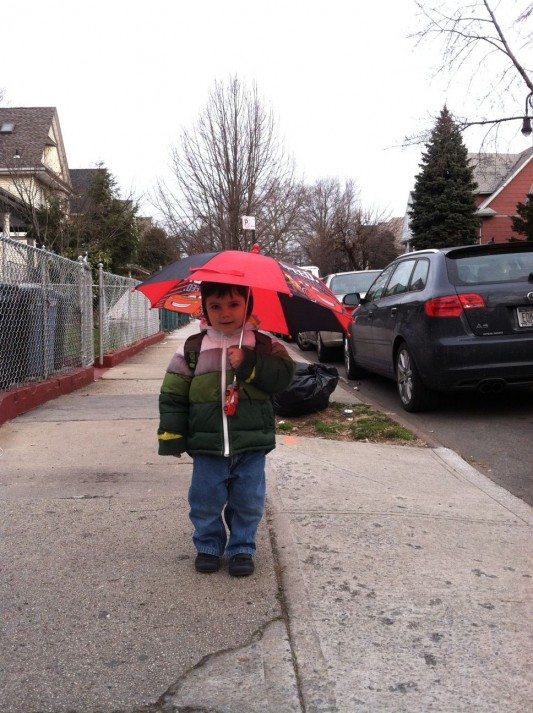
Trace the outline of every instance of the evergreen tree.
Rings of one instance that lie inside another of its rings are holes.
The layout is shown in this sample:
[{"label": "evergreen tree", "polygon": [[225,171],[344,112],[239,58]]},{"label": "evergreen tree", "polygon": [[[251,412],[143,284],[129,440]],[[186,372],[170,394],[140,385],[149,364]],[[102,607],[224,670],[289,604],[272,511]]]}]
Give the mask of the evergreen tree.
[{"label": "evergreen tree", "polygon": [[446,106],[444,106],[429,139],[422,157],[421,172],[416,176],[410,219],[413,246],[417,249],[438,248],[477,243],[479,220],[475,214],[476,208],[473,193],[476,187],[473,177],[473,170],[467,159],[467,150],[464,144],[459,130]]},{"label": "evergreen tree", "polygon": [[514,232],[525,235],[525,239],[528,241],[533,241],[533,195],[529,195],[525,203],[519,202],[516,207],[518,216],[513,216],[512,221],[512,228]]},{"label": "evergreen tree", "polygon": [[115,178],[104,165],[100,164],[94,176],[88,193],[85,212],[75,218],[76,238],[75,252],[87,251],[92,265],[103,261],[104,268],[118,274],[128,273],[128,265],[135,261],[139,243],[139,236],[136,218],[137,206],[130,200],[121,199]]},{"label": "evergreen tree", "polygon": [[137,261],[140,267],[153,272],[175,260],[179,257],[178,251],[175,245],[168,236],[165,230],[157,226],[153,226],[142,235],[140,241]]}]

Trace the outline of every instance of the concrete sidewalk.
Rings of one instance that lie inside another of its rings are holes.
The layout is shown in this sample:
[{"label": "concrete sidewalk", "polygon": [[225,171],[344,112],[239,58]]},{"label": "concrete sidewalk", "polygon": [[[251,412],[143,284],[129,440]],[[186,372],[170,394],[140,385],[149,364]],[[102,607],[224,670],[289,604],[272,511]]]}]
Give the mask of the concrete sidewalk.
[{"label": "concrete sidewalk", "polygon": [[[192,461],[159,458],[156,454],[157,394],[166,366],[179,341],[197,328],[193,323],[106,373],[99,382],[48,403],[0,428],[0,480],[3,514],[1,598],[3,610],[1,713],[147,711],[212,711],[232,713],[455,711],[523,712],[531,707],[533,689],[528,663],[528,627],[531,572],[527,569],[532,509],[482,476],[451,451],[282,437],[269,459],[269,513],[260,530],[255,576],[242,580],[231,579],[225,570],[210,576],[195,574],[186,499]],[[348,402],[355,400],[351,391],[340,388],[336,395]]]}]

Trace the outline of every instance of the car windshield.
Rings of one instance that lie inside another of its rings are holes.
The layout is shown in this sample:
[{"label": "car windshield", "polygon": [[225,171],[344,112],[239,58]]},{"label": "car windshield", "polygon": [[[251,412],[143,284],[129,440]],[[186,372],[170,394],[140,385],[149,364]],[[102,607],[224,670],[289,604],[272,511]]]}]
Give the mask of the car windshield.
[{"label": "car windshield", "polygon": [[330,288],[335,295],[358,292],[359,293],[366,293],[376,277],[379,271],[373,272],[350,273],[342,275],[336,275],[331,279]]},{"label": "car windshield", "polygon": [[450,266],[450,278],[454,284],[464,285],[494,282],[506,282],[527,281],[533,272],[533,251],[514,252],[459,256],[448,262]]}]

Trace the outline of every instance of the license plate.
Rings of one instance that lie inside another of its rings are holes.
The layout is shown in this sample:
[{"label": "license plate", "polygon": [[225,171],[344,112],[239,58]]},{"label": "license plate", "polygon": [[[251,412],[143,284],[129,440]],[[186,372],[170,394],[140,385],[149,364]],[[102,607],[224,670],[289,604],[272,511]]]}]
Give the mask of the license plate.
[{"label": "license plate", "polygon": [[521,327],[533,327],[533,307],[518,307],[517,309],[518,325]]}]

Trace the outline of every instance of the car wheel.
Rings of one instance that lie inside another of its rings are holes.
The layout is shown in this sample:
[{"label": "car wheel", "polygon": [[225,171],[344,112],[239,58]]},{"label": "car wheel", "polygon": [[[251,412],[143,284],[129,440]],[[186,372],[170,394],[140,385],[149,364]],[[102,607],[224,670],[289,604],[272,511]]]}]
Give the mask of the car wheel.
[{"label": "car wheel", "polygon": [[324,345],[320,336],[320,331],[317,334],[317,353],[318,361],[322,363],[329,361],[331,357],[331,349],[324,346]]},{"label": "car wheel", "polygon": [[403,408],[409,412],[419,412],[427,409],[431,405],[432,399],[432,393],[423,383],[411,354],[406,344],[402,343],[397,353],[395,366],[397,389]]},{"label": "car wheel", "polygon": [[344,361],[346,370],[346,374],[348,379],[354,379],[359,378],[365,375],[365,371],[362,367],[358,366],[355,360],[350,342],[350,341],[346,336],[344,339]]},{"label": "car wheel", "polygon": [[298,332],[296,336],[296,342],[301,351],[310,351],[313,347],[312,343],[305,337],[306,332]]}]

